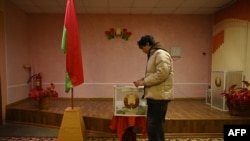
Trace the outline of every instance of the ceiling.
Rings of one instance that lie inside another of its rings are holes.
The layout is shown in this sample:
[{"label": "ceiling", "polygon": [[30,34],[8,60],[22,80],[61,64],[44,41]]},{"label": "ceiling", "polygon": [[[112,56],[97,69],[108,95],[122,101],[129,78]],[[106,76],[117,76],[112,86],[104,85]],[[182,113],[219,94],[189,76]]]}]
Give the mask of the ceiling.
[{"label": "ceiling", "polygon": [[[237,0],[74,0],[75,4],[76,11],[77,13],[92,14],[212,14],[229,5]],[[64,13],[66,8],[66,0],[10,0],[11,2],[19,7],[28,13]]]}]

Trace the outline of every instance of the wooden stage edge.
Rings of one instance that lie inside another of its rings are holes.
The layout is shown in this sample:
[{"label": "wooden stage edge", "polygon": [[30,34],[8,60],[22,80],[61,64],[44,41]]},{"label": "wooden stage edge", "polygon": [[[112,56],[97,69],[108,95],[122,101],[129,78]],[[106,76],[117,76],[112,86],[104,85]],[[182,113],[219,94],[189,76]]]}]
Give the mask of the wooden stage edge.
[{"label": "wooden stage edge", "polygon": [[[173,137],[223,137],[224,124],[250,124],[250,116],[245,117],[235,116],[230,115],[227,111],[222,111],[211,107],[211,105],[205,103],[205,98],[183,98],[181,99],[176,99],[170,102],[167,113],[165,125],[165,131],[166,137],[172,138]],[[49,127],[54,128],[59,128],[63,117],[64,110],[71,105],[71,99],[64,98],[60,98],[55,100],[51,100],[51,104],[49,109],[45,110],[41,110],[39,109],[36,101],[29,99],[25,99],[15,103],[6,106],[6,122],[11,123],[23,124],[41,126]],[[88,136],[115,137],[116,135],[116,131],[110,129],[109,127],[111,120],[113,116],[113,98],[90,98],[84,99],[74,99],[74,106],[82,108],[82,112],[87,134]],[[140,128],[136,128],[137,136],[141,136]]]}]

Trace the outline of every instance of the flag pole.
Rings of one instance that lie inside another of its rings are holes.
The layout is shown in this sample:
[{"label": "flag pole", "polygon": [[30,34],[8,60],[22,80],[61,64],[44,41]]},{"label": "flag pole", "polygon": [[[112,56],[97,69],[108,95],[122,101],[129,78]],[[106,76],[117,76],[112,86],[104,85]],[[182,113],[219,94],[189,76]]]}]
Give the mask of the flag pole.
[{"label": "flag pole", "polygon": [[73,91],[73,88],[71,88],[71,105],[72,109],[74,109],[73,96],[74,98],[73,93],[74,95]]},{"label": "flag pole", "polygon": [[[75,0],[67,0],[67,4],[66,6],[64,26],[63,29],[62,46],[61,48],[66,55],[66,67],[65,86],[65,90],[67,94],[71,89],[71,107],[67,107],[64,112],[64,113],[57,140],[60,141],[67,141],[71,140],[78,141],[88,141],[86,140],[85,129],[85,125],[83,121],[83,117],[81,108],[79,107],[74,107],[74,94],[73,87],[77,86],[83,83],[84,82],[81,51],[79,32],[78,30],[77,17],[75,12],[74,1]],[[69,134],[69,129],[70,131],[73,134]]]}]

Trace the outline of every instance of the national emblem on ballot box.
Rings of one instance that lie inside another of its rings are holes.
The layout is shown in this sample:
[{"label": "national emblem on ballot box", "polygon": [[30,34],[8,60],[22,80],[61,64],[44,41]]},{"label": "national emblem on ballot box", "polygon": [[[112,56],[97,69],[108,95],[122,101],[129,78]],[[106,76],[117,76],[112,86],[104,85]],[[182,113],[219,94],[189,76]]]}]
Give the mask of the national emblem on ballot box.
[{"label": "national emblem on ballot box", "polygon": [[142,87],[136,88],[138,87],[132,86],[119,86],[115,85],[114,88],[114,115],[119,116],[146,116],[147,112],[147,108],[146,101],[145,99],[142,99],[142,97],[144,93],[144,88]]}]

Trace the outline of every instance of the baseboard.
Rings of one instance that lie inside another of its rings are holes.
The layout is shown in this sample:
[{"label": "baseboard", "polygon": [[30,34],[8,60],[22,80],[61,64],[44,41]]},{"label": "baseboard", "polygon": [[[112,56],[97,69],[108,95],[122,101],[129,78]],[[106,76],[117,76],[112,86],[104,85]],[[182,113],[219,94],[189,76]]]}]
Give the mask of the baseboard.
[{"label": "baseboard", "polygon": [[205,97],[182,97],[180,98],[175,98],[172,100],[180,100],[178,101],[186,100],[184,101],[188,100],[192,100],[193,101],[194,100],[205,101]]},{"label": "baseboard", "polygon": [[[113,98],[74,98],[74,100],[78,100],[89,101],[113,101]],[[182,97],[180,98],[175,98],[172,100],[186,100],[184,101],[189,100],[201,100],[205,101],[205,97]],[[30,99],[29,97],[27,98],[25,98],[20,100],[6,105],[6,107],[14,105]],[[63,97],[59,97],[58,100],[71,100],[71,98]],[[32,98],[31,100],[33,100]]]},{"label": "baseboard", "polygon": [[[108,101],[106,100],[111,101],[114,99],[112,98],[74,98],[74,100],[86,100],[90,101],[88,100],[97,101]],[[205,97],[183,97],[179,98],[175,98],[172,100],[194,100],[205,101]],[[70,98],[57,98],[63,100],[68,100],[72,98]]]}]

